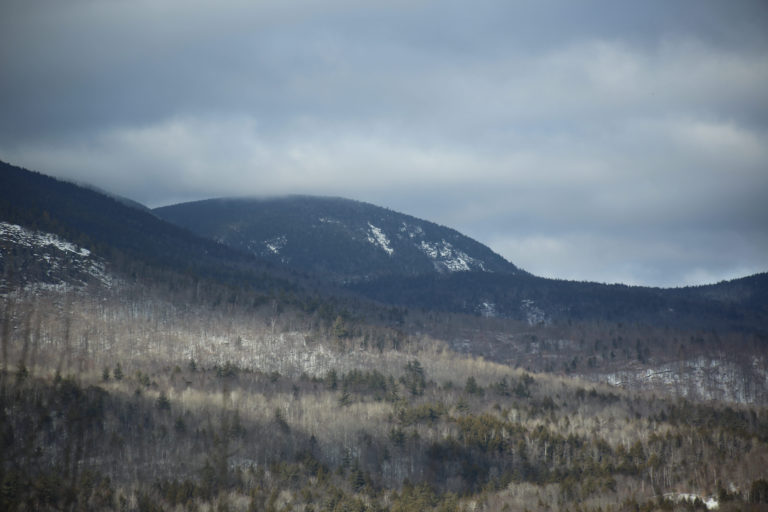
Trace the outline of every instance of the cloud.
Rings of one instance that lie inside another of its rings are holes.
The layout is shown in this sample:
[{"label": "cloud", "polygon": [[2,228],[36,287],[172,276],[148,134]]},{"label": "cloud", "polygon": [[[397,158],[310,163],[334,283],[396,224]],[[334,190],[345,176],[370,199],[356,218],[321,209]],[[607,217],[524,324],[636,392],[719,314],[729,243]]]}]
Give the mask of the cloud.
[{"label": "cloud", "polygon": [[671,285],[768,266],[768,244],[760,234],[768,223],[764,194],[768,187],[768,41],[765,3],[655,2],[618,6],[611,2],[475,2],[470,9],[464,2],[286,2],[132,2],[83,0],[37,4],[8,0],[0,17],[0,112],[0,158],[46,172],[90,183],[152,205],[220,195],[306,193],[341,195],[366,200],[452,226],[492,246],[515,263],[542,275]]}]

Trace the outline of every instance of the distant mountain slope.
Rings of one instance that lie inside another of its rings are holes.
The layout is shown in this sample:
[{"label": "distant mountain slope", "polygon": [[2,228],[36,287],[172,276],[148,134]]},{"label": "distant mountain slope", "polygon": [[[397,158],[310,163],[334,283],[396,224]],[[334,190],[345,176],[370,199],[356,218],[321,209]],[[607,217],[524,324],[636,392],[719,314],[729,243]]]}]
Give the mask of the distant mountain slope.
[{"label": "distant mountain slope", "polygon": [[[149,211],[96,191],[34,172],[0,162],[0,221],[24,227],[28,230],[48,233],[93,252],[115,265],[129,266],[142,263],[158,267],[241,284],[251,283],[270,287],[280,280],[281,271],[267,262],[198,236],[158,218]],[[283,281],[279,286],[292,286]]]},{"label": "distant mountain slope", "polygon": [[299,196],[253,199],[215,199],[175,205],[154,209],[158,216],[205,237],[211,238],[233,247],[303,271],[325,275],[341,281],[363,281],[382,276],[444,275],[460,272],[477,271],[487,273],[518,274],[519,269],[485,246],[449,228],[370,204],[338,198]]},{"label": "distant mountain slope", "polygon": [[514,318],[537,324],[576,320],[627,322],[690,328],[768,331],[768,273],[709,286],[667,289],[568,281],[540,278],[519,269],[483,245],[449,228],[369,204],[338,198],[290,196],[270,199],[216,199],[169,206],[153,210],[157,215],[199,234],[292,268],[344,282],[351,291],[383,303],[432,310]]},{"label": "distant mountain slope", "polygon": [[[0,221],[3,225],[1,241],[0,279],[18,279],[17,284],[85,283],[116,270],[131,274],[136,268],[157,268],[188,275],[263,290],[319,294],[325,297],[369,298],[386,304],[430,310],[504,317],[546,324],[575,320],[625,322],[698,329],[742,330],[768,334],[768,273],[708,286],[674,289],[664,289],[543,279],[524,272],[483,245],[451,229],[365,203],[341,199],[298,196],[274,199],[210,200],[162,208],[152,212],[89,189],[0,162]],[[156,214],[187,227],[190,231],[160,219]]]},{"label": "distant mountain slope", "polygon": [[561,323],[571,321],[603,321],[633,323],[692,329],[744,330],[768,334],[768,272],[740,279],[706,286],[668,289],[547,279],[526,274],[516,275],[491,275],[475,271],[447,276],[421,276],[414,278],[388,277],[350,285],[355,291],[378,301],[417,308],[513,318],[536,324]]}]

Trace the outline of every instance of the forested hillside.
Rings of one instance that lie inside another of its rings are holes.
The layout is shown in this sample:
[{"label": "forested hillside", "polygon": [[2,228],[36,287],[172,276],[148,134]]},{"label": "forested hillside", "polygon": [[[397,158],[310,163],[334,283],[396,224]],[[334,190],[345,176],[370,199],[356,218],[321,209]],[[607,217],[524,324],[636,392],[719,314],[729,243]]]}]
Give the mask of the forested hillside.
[{"label": "forested hillside", "polygon": [[488,248],[450,228],[366,203],[339,198],[303,196],[272,198],[235,198],[215,199],[168,206],[152,210],[160,217],[200,235],[291,268],[323,276],[335,281],[350,282],[364,281],[383,276],[439,275],[470,271],[490,273],[519,274],[519,269]]},{"label": "forested hillside", "polygon": [[389,277],[352,284],[350,288],[372,299],[408,307],[451,312],[457,312],[548,323],[560,323],[590,321],[632,324],[659,325],[673,328],[752,332],[768,335],[768,274],[763,273],[737,280],[706,286],[669,289],[547,279],[530,275],[503,275],[478,272],[464,272],[445,276]]},{"label": "forested hillside", "polygon": [[157,215],[199,235],[270,261],[278,268],[309,274],[325,280],[329,284],[342,283],[355,294],[394,306],[552,323],[591,321],[669,326],[676,329],[698,329],[768,333],[768,273],[726,283],[696,288],[666,289],[544,279],[525,272],[481,244],[449,228],[369,204],[339,198],[291,196],[279,198],[237,198],[206,200],[163,207],[153,210]]},{"label": "forested hillside", "polygon": [[157,218],[147,210],[90,189],[0,162],[0,221],[55,235],[91,251],[108,261],[115,270],[124,273],[133,273],[142,267],[157,268],[185,273],[204,279],[212,279],[260,289],[279,288],[296,289],[298,278],[262,260],[199,237]]},{"label": "forested hillside", "polygon": [[627,391],[558,375],[533,373],[457,354],[439,340],[284,307],[278,303],[258,305],[192,299],[193,290],[131,287],[94,293],[56,292],[6,295],[3,314],[2,457],[3,509],[84,509],[187,510],[207,505],[230,510],[560,510],[596,510],[673,509],[683,494],[719,503],[722,510],[760,509],[768,464],[768,411],[765,407],[699,402]]}]

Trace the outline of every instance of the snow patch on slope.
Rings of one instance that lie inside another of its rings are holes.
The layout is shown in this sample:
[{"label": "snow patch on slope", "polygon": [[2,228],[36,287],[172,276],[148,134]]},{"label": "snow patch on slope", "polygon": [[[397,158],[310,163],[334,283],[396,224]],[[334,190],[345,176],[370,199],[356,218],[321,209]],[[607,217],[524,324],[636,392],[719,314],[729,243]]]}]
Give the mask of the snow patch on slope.
[{"label": "snow patch on slope", "polygon": [[476,308],[480,315],[487,318],[492,318],[498,316],[495,303],[488,301],[484,301]]},{"label": "snow patch on slope", "polygon": [[708,497],[693,493],[678,493],[674,492],[672,493],[666,493],[662,496],[677,503],[685,502],[689,504],[692,509],[696,500],[699,500],[703,503],[707,510],[715,510],[719,509],[719,502],[715,497],[711,496]]},{"label": "snow patch on slope", "polygon": [[474,269],[486,271],[483,262],[471,257],[464,252],[455,248],[443,238],[440,242],[432,243],[423,240],[416,246],[432,260],[435,267],[439,272],[458,272],[469,271]]},{"label": "snow patch on slope", "polygon": [[90,251],[84,248],[79,248],[74,244],[62,240],[55,235],[50,233],[31,231],[21,226],[4,222],[0,222],[0,238],[20,246],[32,248],[42,248],[50,246],[65,252],[70,252],[83,257],[90,257]]},{"label": "snow patch on slope", "polygon": [[390,241],[381,229],[368,222],[369,230],[367,240],[374,245],[377,245],[389,255],[391,256],[394,252],[390,245]]},{"label": "snow patch on slope", "polygon": [[538,307],[532,299],[523,299],[521,302],[521,309],[525,315],[527,323],[532,326],[535,325],[548,324],[549,320],[546,315],[545,311]]},{"label": "snow patch on slope", "polygon": [[402,224],[399,230],[401,234],[405,234],[411,239],[418,237],[421,237],[425,234],[421,226],[415,225],[410,225],[402,221]]},{"label": "snow patch on slope", "polygon": [[37,283],[24,283],[28,286],[43,288],[59,287],[72,284],[77,285],[84,285],[88,281],[94,279],[106,286],[111,286],[112,278],[107,274],[103,260],[95,256],[87,249],[79,247],[75,244],[61,239],[56,234],[30,230],[21,226],[0,221],[0,263],[6,256],[5,252],[9,246],[14,246],[31,251],[35,262],[39,270],[37,274],[42,281]]},{"label": "snow patch on slope", "polygon": [[287,243],[287,237],[284,235],[280,235],[264,241],[264,244],[271,253],[277,255],[284,248]]}]

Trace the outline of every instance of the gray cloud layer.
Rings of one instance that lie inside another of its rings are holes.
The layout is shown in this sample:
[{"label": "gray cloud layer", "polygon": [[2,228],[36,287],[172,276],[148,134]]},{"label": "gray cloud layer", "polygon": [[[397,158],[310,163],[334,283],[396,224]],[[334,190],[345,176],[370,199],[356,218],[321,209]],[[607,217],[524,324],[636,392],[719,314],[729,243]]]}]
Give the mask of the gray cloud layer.
[{"label": "gray cloud layer", "polygon": [[220,195],[303,193],[330,194],[366,200],[455,227],[487,244],[524,269],[546,276],[657,285],[694,284],[768,270],[768,22],[768,5],[762,1],[615,2],[525,1],[314,2],[307,0],[252,2],[73,0],[66,2],[5,0],[0,7],[0,159],[93,184],[152,205]]}]

